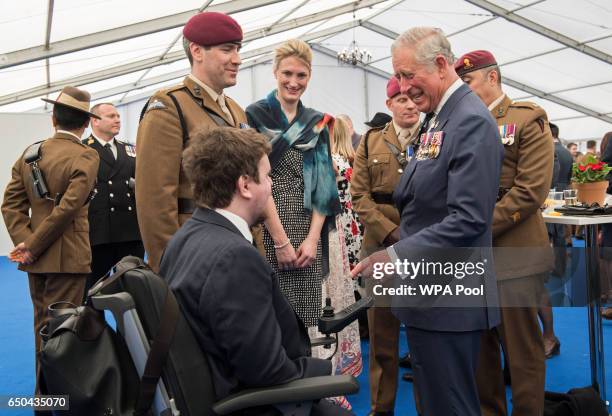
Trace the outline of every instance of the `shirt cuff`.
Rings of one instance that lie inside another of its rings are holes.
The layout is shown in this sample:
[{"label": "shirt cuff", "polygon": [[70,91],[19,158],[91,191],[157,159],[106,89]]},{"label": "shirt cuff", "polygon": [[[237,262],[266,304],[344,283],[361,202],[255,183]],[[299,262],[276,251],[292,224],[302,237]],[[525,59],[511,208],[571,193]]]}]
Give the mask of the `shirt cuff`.
[{"label": "shirt cuff", "polygon": [[394,263],[399,260],[399,258],[394,248],[393,249],[393,245],[390,246],[386,248],[387,252],[393,263]]},{"label": "shirt cuff", "polygon": [[[403,261],[402,259],[401,262],[395,250],[392,244],[392,246],[387,247],[386,251],[391,259],[391,262],[394,264],[402,263]],[[407,274],[399,272],[403,269],[400,269],[399,266],[396,270],[396,275],[398,276],[403,280],[409,277]]]}]

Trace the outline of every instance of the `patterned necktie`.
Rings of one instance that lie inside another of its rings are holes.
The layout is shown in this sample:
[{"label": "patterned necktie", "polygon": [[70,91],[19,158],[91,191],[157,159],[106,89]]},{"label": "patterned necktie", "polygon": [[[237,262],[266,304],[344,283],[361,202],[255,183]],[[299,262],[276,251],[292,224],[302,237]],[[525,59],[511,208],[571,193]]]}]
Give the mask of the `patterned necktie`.
[{"label": "patterned necktie", "polygon": [[435,112],[429,112],[431,113],[427,113],[425,118],[417,135],[417,138],[420,138],[421,134],[425,133],[428,131],[430,120],[435,116]]},{"label": "patterned necktie", "polygon": [[115,160],[115,156],[111,148],[111,147],[110,143],[106,143],[104,146],[105,151],[111,156],[113,160]]}]

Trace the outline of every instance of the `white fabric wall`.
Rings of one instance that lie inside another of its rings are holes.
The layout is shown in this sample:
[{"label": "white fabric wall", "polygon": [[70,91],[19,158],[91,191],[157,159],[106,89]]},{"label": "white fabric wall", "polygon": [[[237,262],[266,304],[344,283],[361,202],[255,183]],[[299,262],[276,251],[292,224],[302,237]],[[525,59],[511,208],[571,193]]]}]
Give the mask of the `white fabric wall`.
[{"label": "white fabric wall", "polygon": [[[50,115],[46,114],[22,113],[0,113],[0,131],[2,131],[2,140],[0,143],[0,187],[3,196],[7,185],[10,180],[12,167],[28,145],[47,138],[51,136],[53,132]],[[6,255],[14,246],[4,226],[0,226],[0,255]]]},{"label": "white fabric wall", "polygon": [[[376,111],[387,111],[385,105],[385,90],[387,80],[375,74],[367,73],[362,69],[351,67],[337,67],[337,60],[315,51],[313,58],[313,74],[303,99],[305,105],[333,115],[342,114],[347,114],[352,118],[356,131],[363,133],[367,127],[362,124],[371,118]],[[235,100],[244,108],[250,104],[266,96],[276,85],[272,69],[272,63],[268,62],[244,70],[239,73],[237,85],[226,90],[226,94]],[[140,112],[146,99],[120,106],[123,125],[120,137],[130,141],[135,140]]]},{"label": "white fabric wall", "polygon": [[[362,69],[351,67],[338,67],[336,60],[314,51],[313,64],[313,75],[303,99],[305,105],[333,115],[344,113],[351,117],[357,132],[362,133],[368,128],[363,123],[368,120],[378,111],[386,111],[385,103],[385,90],[386,80],[374,74],[367,73]],[[3,133],[4,140],[0,144],[0,185],[3,192],[10,178],[12,165],[27,146],[36,141],[50,137],[53,131],[49,113],[0,113],[0,129]],[[272,71],[272,62],[245,69],[239,73],[238,85],[227,90],[227,94],[234,99],[244,108],[253,102],[266,96],[276,86]],[[122,128],[118,137],[123,140],[135,143],[139,118],[146,99],[118,107],[122,121]],[[13,245],[4,226],[0,228],[0,255],[6,255]],[[91,133],[87,129],[83,138]]]}]

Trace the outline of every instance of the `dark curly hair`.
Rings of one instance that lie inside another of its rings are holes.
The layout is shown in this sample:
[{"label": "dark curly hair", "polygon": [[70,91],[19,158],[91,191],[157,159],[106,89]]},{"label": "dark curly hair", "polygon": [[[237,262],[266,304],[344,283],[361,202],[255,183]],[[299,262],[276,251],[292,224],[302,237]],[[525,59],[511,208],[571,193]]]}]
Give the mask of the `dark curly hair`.
[{"label": "dark curly hair", "polygon": [[240,176],[246,175],[252,178],[255,182],[259,183],[258,164],[262,157],[270,153],[271,147],[266,138],[252,129],[239,129],[224,127],[205,128],[195,133],[183,153],[183,168],[193,188],[194,199],[198,204],[212,208],[224,208],[230,205],[236,189],[236,183]]}]

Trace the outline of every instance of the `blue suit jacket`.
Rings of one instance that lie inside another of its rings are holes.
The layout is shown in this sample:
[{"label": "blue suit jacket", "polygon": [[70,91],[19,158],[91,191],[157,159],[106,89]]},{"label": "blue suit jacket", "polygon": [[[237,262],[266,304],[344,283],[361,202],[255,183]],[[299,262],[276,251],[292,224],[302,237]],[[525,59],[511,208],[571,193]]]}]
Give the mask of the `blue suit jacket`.
[{"label": "blue suit jacket", "polygon": [[[487,264],[481,282],[484,286],[484,296],[470,297],[471,306],[477,303],[477,307],[430,307],[410,308],[402,307],[401,298],[397,297],[393,299],[394,312],[405,325],[427,330],[444,331],[469,331],[490,328],[499,323],[499,312],[497,308],[497,288],[494,274],[491,251],[492,239],[491,227],[493,211],[496,201],[501,165],[504,156],[503,149],[496,123],[483,103],[466,85],[462,85],[449,98],[442,108],[431,131],[444,131],[444,136],[438,157],[434,159],[418,160],[414,157],[407,166],[394,193],[394,200],[401,214],[400,234],[402,239],[393,246],[399,258],[417,262],[421,260],[424,249],[434,252],[437,259],[448,254],[451,261],[469,260],[473,261],[484,260]],[[455,250],[451,248],[469,248],[466,250]],[[435,277],[428,277],[429,281],[435,282]]]},{"label": "blue suit jacket", "polygon": [[193,215],[178,231],[169,242],[161,261],[160,271],[175,294],[182,311],[207,357],[210,365],[217,399],[223,398],[236,391],[251,387],[274,385],[301,378],[331,374],[331,362],[310,357],[310,343],[306,330],[280,290],[277,279],[269,265],[231,222],[213,210],[197,208]]}]

